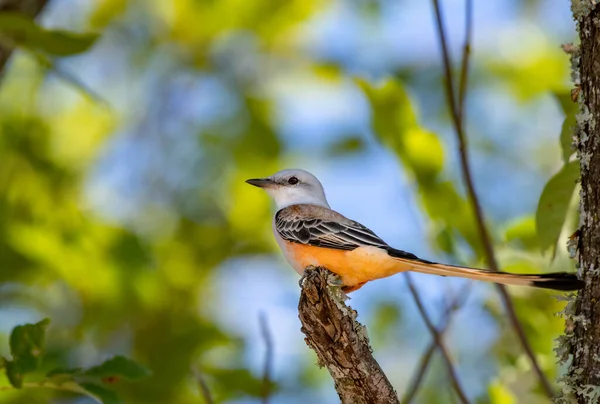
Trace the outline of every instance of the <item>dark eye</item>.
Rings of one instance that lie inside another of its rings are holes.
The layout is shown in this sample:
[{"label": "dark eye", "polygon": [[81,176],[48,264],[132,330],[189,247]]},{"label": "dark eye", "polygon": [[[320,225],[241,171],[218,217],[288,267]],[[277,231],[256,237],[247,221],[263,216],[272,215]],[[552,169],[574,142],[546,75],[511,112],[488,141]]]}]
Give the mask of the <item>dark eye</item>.
[{"label": "dark eye", "polygon": [[293,185],[297,184],[299,181],[297,177],[293,176],[288,179],[288,184]]}]

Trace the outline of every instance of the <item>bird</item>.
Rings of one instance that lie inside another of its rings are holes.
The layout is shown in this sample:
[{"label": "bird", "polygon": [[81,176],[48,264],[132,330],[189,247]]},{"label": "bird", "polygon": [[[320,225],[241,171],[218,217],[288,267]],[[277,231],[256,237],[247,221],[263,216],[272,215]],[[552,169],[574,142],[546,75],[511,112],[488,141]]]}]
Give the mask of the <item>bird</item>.
[{"label": "bird", "polygon": [[410,271],[436,275],[458,277],[509,285],[518,285],[565,291],[576,290],[583,287],[583,282],[573,273],[560,272],[540,274],[518,274],[444,264],[422,259],[411,253],[391,247],[371,230],[358,222],[350,219],[332,209],[328,203],[322,183],[312,174],[302,169],[284,169],[268,177],[249,179],[245,182],[262,189],[274,200],[277,210],[273,219],[272,226],[276,241],[288,263],[302,276],[306,268],[324,267],[338,276],[343,292],[348,293],[358,290],[369,281],[388,277],[401,272]]}]

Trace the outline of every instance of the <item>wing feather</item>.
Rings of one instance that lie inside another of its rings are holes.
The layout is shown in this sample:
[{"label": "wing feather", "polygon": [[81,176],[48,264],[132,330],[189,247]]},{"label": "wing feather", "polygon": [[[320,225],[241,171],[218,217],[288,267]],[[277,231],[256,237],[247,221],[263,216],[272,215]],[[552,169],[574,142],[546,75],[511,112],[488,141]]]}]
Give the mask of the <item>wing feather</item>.
[{"label": "wing feather", "polygon": [[366,227],[359,223],[348,219],[340,215],[341,220],[330,220],[312,217],[307,215],[287,212],[283,209],[276,214],[275,227],[280,236],[285,240],[298,243],[345,250],[352,250],[359,247],[372,246],[386,249],[391,248],[373,232]]}]

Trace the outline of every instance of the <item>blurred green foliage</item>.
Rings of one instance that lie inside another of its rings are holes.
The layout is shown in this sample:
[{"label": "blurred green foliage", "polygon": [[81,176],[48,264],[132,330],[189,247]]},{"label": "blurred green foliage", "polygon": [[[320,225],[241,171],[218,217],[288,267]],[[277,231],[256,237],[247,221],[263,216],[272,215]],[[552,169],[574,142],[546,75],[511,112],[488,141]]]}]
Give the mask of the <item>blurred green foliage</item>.
[{"label": "blurred green foliage", "polygon": [[[31,335],[27,339],[2,336],[12,352],[0,388],[21,383],[21,378],[67,382],[81,374],[97,380],[81,380],[78,386],[109,403],[202,403],[198,374],[205,380],[216,403],[257,399],[262,394],[262,375],[251,369],[245,357],[258,349],[222,323],[220,303],[236,296],[219,297],[218,272],[230,259],[274,251],[268,200],[242,182],[245,178],[279,170],[295,158],[304,162],[281,132],[279,104],[271,89],[307,77],[321,85],[350,85],[368,106],[372,136],[397,157],[426,219],[426,235],[435,252],[449,260],[482,266],[481,245],[470,206],[452,166],[453,144],[436,131],[449,123],[441,110],[433,124],[422,117],[436,115],[434,102],[419,112],[416,94],[431,87],[431,62],[411,67],[411,72],[381,81],[360,79],[343,64],[316,57],[305,50],[306,25],[333,7],[336,2],[296,0],[286,2],[223,0],[217,2],[186,0],[176,2],[105,0],[91,2],[83,21],[71,31],[48,29],[13,15],[0,15],[0,34],[21,46],[4,78],[0,95],[0,296],[2,307],[23,309],[26,317],[50,318],[44,357],[35,356],[48,323],[23,326],[12,333]],[[546,185],[537,208],[509,223],[489,221],[503,269],[516,272],[541,272],[549,266],[549,259],[538,254],[558,241],[575,185],[568,129],[574,119],[574,107],[565,100],[568,63],[556,46],[545,43],[517,62],[508,55],[485,55],[475,64],[473,87],[501,86],[516,102],[527,103],[558,93],[565,117],[561,138],[563,169]],[[477,401],[482,403],[545,402],[495,296],[486,297],[485,311],[497,329],[487,361],[495,373]],[[562,332],[562,320],[551,315],[563,306],[546,292],[514,289],[516,308],[544,368],[552,377],[558,372],[552,351],[553,337]],[[416,335],[398,294],[377,300],[367,324],[376,349],[406,349],[398,354],[417,351],[401,334]],[[229,97],[207,124],[177,126],[202,99],[169,104],[171,84],[184,74],[219,81]],[[116,97],[118,106],[105,106],[61,69],[94,59],[61,58],[80,54],[112,57],[95,81]],[[284,383],[275,376],[277,391],[302,400],[330,382],[325,372],[318,372],[308,348],[306,359],[287,366],[299,369]],[[326,159],[362,158],[371,145],[368,137],[352,132],[331,141],[326,148]],[[0,390],[0,403],[53,402],[74,398],[60,389]],[[436,361],[419,397],[420,402],[448,402],[450,388],[439,388],[446,376]],[[121,190],[94,196],[101,201],[94,206],[87,190],[97,174],[127,178]],[[355,6],[370,24],[385,12],[376,1]],[[411,369],[400,359],[400,371],[389,374],[400,393],[406,385]],[[129,155],[107,158],[119,139],[130,141]],[[128,178],[121,161],[143,168]],[[479,336],[469,329],[460,336],[467,346]],[[156,142],[151,156],[142,154],[142,142]],[[7,324],[20,324],[27,321],[6,311]],[[564,268],[572,264],[559,253],[554,263]],[[424,71],[427,84],[418,88],[416,76]],[[117,76],[110,68],[114,65],[128,72]],[[114,376],[138,381],[105,380]],[[474,367],[478,373],[482,358],[476,358]],[[473,143],[483,135],[470,133]]]}]

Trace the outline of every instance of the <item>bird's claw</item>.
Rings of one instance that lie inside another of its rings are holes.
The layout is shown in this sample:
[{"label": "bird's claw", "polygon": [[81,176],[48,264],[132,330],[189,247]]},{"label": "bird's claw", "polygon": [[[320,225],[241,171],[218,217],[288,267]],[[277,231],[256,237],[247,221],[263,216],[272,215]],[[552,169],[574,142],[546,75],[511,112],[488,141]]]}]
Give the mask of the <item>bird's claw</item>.
[{"label": "bird's claw", "polygon": [[299,280],[298,283],[301,289],[303,287],[303,283],[305,278],[307,274],[307,272],[312,271],[316,269],[316,267],[312,265],[308,265],[304,270],[304,271]]},{"label": "bird's claw", "polygon": [[339,276],[334,274],[330,274],[327,279],[327,284],[332,287],[340,287],[340,288],[345,285],[344,284],[342,280]]},{"label": "bird's claw", "polygon": [[334,299],[343,304],[343,302],[350,299],[348,295],[344,292],[343,288],[344,284],[340,276],[332,273],[327,277],[327,285],[332,288],[331,291],[333,293]]}]

